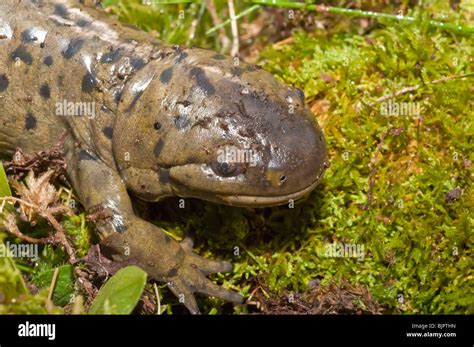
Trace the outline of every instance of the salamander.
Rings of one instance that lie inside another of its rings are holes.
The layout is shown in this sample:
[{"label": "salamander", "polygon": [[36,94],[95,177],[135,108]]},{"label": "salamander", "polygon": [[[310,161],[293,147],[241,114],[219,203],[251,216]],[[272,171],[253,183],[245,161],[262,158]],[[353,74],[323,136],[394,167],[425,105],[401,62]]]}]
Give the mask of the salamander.
[{"label": "salamander", "polygon": [[322,177],[327,163],[326,143],[321,128],[304,102],[304,93],[300,90],[286,85],[258,66],[241,62],[229,56],[204,49],[167,45],[159,42],[150,34],[120,23],[100,9],[70,0],[3,0],[0,4],[0,153],[11,156],[17,147],[28,153],[50,148],[63,136],[63,151],[69,179],[87,213],[105,212],[106,217],[95,222],[101,250],[117,264],[133,261],[146,271],[152,280],[164,282],[192,313],[200,313],[193,293],[201,293],[236,303],[242,303],[241,296],[214,283],[206,277],[210,274],[231,271],[233,266],[227,261],[209,260],[194,253],[190,241],[179,242],[154,225],[135,215],[130,195],[146,201],[155,201],[170,196],[199,199],[233,206],[260,207],[286,204],[304,196],[314,189]]}]

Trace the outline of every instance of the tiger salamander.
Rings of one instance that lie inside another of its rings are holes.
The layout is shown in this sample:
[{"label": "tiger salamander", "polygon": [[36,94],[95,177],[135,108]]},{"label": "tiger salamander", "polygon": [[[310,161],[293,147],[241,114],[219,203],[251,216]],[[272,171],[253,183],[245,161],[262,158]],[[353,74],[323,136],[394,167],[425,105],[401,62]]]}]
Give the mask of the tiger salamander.
[{"label": "tiger salamander", "polygon": [[156,226],[135,216],[129,193],[149,202],[169,196],[190,197],[234,206],[257,207],[286,204],[309,193],[322,178],[327,159],[325,142],[321,129],[305,104],[303,91],[285,85],[258,66],[236,61],[232,57],[202,49],[165,45],[156,41],[152,35],[122,24],[99,9],[70,0],[2,0],[0,4],[0,153],[11,156],[17,147],[31,153],[50,148],[65,136],[63,150],[70,182],[88,213],[107,212],[96,224],[102,251],[118,264],[133,261],[146,271],[153,280],[164,282],[192,313],[200,312],[193,294],[197,292],[239,304],[242,300],[241,296],[210,281],[206,275],[232,270],[231,264],[225,261],[208,260],[193,253],[190,243],[176,241]]}]

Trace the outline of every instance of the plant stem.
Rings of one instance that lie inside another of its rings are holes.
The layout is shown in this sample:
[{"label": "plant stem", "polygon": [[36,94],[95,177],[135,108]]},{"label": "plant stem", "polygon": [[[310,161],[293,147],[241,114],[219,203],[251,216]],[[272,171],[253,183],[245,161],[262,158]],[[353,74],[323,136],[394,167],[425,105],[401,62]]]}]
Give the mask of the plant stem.
[{"label": "plant stem", "polygon": [[[414,22],[417,18],[405,16],[354,9],[349,9],[322,5],[308,4],[274,0],[251,0],[252,3],[264,6],[270,6],[277,7],[298,9],[329,13],[346,15],[351,16],[364,17],[382,19],[397,20],[403,22]],[[441,21],[429,20],[429,26],[432,27],[446,30],[466,34],[474,34],[474,26],[464,26],[459,24],[440,22]]]},{"label": "plant stem", "polygon": [[246,15],[260,8],[260,5],[257,4],[252,6],[241,12],[234,17],[230,18],[216,26],[215,26],[207,31],[206,34],[208,36],[215,32],[217,30],[231,23],[233,19],[234,20],[237,20]]},{"label": "plant stem", "polygon": [[[376,105],[376,104],[396,97],[404,94],[418,90],[420,87],[420,85],[415,85],[413,86],[408,86],[401,89],[393,93],[387,94],[381,97],[380,97],[374,102],[369,105],[372,107]],[[455,75],[447,76],[430,82],[430,84],[436,84],[455,79],[470,77],[474,77],[474,74],[470,73],[471,74]]]}]

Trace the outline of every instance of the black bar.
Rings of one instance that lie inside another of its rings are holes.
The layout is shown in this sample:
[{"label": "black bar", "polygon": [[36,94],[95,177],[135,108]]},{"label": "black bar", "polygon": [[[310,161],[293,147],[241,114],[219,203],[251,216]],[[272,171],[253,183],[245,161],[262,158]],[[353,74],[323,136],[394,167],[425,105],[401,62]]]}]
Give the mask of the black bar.
[{"label": "black bar", "polygon": [[[177,346],[188,340],[196,344],[208,344],[213,342],[221,346],[226,345],[254,346],[258,343],[268,346],[274,342],[279,346],[286,341],[303,346],[340,346],[342,342],[350,346],[366,346],[370,345],[383,346],[422,346],[426,345],[447,346],[474,346],[474,316],[449,315],[429,316],[348,316],[270,316],[256,315],[234,316],[92,316],[41,316],[35,315],[25,316],[10,316],[0,316],[0,347],[31,345],[40,346],[100,345],[110,346],[114,344],[123,345],[126,341],[135,342],[135,346],[148,345],[152,346],[172,343]],[[18,336],[25,333],[29,329],[29,333],[43,332],[47,337]],[[55,324],[53,340],[52,330],[47,331],[46,326],[32,326],[32,324]],[[421,336],[407,336],[410,334],[421,334]]]}]

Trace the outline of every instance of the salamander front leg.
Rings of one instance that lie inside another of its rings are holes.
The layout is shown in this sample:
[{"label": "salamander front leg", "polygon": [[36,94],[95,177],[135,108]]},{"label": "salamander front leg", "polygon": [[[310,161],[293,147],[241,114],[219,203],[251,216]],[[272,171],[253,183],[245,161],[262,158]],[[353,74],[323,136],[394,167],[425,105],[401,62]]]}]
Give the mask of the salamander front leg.
[{"label": "salamander front leg", "polygon": [[242,298],[239,294],[223,288],[210,281],[206,276],[214,273],[232,271],[232,265],[225,261],[218,261],[208,260],[193,253],[191,244],[186,240],[181,244],[169,236],[156,226],[137,217],[133,212],[131,202],[123,182],[115,170],[103,162],[88,150],[82,150],[76,154],[68,155],[68,170],[74,187],[77,191],[88,212],[98,217],[96,223],[101,239],[101,247],[106,255],[110,256],[113,260],[123,263],[134,263],[144,269],[152,279],[166,283],[170,289],[189,310],[193,314],[200,313],[194,297],[194,292],[202,293],[236,303],[242,303]]}]

